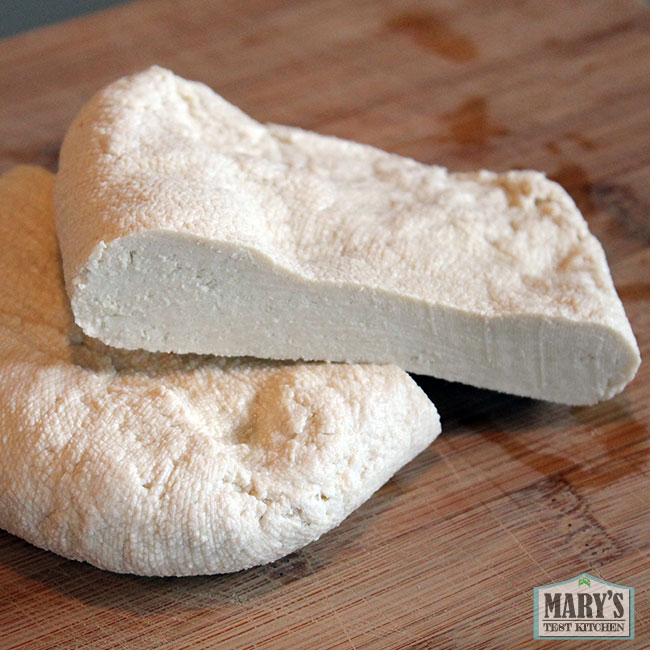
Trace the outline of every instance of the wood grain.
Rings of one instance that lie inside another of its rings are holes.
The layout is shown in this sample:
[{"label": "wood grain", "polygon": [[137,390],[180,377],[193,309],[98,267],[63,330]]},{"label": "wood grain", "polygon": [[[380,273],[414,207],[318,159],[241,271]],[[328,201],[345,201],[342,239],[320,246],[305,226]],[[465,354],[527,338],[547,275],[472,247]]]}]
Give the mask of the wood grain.
[{"label": "wood grain", "polygon": [[[650,357],[650,146],[650,17],[646,5],[635,0],[418,2],[411,0],[254,0],[240,4],[223,0],[141,1],[0,42],[0,172],[21,161],[55,168],[60,141],[73,115],[95,90],[119,76],[158,63],[209,85],[258,119],[293,124],[354,139],[455,169],[529,167],[544,170],[570,190],[605,249],[644,357]],[[271,565],[233,575],[177,579],[147,579],[106,573],[37,549],[8,534],[0,533],[0,648],[418,648],[537,648],[532,638],[532,587],[565,579],[584,571],[636,588],[637,639],[624,647],[650,647],[650,440],[650,367],[646,362],[633,383],[618,398],[593,408],[572,408],[511,397],[429,379],[419,379],[441,412],[445,434],[337,529],[301,551]],[[543,647],[576,647],[575,643],[556,641]],[[589,648],[607,647],[607,641],[595,642]]]}]

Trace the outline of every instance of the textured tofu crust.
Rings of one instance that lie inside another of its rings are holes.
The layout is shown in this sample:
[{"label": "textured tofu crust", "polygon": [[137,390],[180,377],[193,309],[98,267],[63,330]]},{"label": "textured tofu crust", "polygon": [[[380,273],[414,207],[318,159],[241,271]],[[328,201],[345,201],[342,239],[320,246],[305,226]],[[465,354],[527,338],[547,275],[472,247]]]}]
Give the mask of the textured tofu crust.
[{"label": "textured tofu crust", "polygon": [[0,178],[0,262],[4,281],[0,285],[0,527],[43,548],[114,571],[148,575],[192,575],[234,571],[274,560],[305,545],[339,523],[438,435],[440,427],[436,410],[416,384],[395,366],[294,363],[133,352],[113,349],[83,335],[74,323],[64,288],[51,206],[54,177],[44,169],[21,167]]},{"label": "textured tofu crust", "polygon": [[405,369],[498,390],[572,404],[588,404],[613,396],[633,378],[640,361],[638,347],[611,279],[604,254],[569,195],[536,171],[453,173],[359,144],[283,126],[259,124],[206,87],[157,67],[120,80],[98,93],[78,115],[64,139],[56,191],[56,215],[67,286],[76,320],[87,333],[113,345],[157,351],[193,352],[278,358],[393,362]]}]

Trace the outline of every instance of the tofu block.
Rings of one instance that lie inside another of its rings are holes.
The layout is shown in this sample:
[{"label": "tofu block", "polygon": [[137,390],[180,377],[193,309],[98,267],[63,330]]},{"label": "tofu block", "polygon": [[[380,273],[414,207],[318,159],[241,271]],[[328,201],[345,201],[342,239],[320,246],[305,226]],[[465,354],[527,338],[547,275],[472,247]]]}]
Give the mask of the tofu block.
[{"label": "tofu block", "polygon": [[19,167],[0,178],[0,266],[4,276],[0,289],[0,527],[42,548],[116,572],[161,576],[223,573],[271,562],[317,539],[365,501],[402,466],[430,444],[441,430],[437,410],[411,378],[396,366],[298,363],[115,350],[83,335],[75,324],[64,289],[52,211],[53,175],[41,168]]},{"label": "tofu block", "polygon": [[115,346],[148,350],[258,356],[264,358],[394,363],[407,370],[510,393],[570,404],[591,404],[614,396],[633,378],[640,362],[638,347],[611,278],[604,252],[567,192],[535,171],[455,173],[363,145],[290,127],[258,123],[206,87],[155,67],[107,86],[81,110],[64,139],[55,196],[56,217],[66,283],[76,321],[87,334]]}]

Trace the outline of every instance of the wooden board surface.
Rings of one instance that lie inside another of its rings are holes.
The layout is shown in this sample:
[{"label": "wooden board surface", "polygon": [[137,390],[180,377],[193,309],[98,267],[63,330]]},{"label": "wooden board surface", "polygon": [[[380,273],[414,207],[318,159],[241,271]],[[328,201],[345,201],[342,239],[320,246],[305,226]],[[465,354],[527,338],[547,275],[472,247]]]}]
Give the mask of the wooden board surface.
[{"label": "wooden board surface", "polygon": [[[635,0],[418,2],[411,0],[255,0],[240,3],[223,0],[144,1],[0,41],[0,172],[22,161],[55,168],[60,141],[73,115],[95,90],[119,76],[158,63],[207,84],[260,120],[287,123],[370,143],[398,153],[458,169],[528,167],[544,170],[568,188],[603,244],[643,355],[650,360],[650,145],[650,21],[647,6]],[[0,531],[0,648],[479,648],[542,647],[532,639],[533,586],[567,579],[583,571],[636,588],[636,639],[623,647],[650,647],[650,364],[646,362],[625,393],[599,407],[573,408],[521,399],[433,380],[422,382],[441,414],[444,434],[338,528],[301,551],[271,565],[233,575],[176,579],[151,579],[114,575],[42,551]],[[543,647],[585,647],[558,640]]]}]

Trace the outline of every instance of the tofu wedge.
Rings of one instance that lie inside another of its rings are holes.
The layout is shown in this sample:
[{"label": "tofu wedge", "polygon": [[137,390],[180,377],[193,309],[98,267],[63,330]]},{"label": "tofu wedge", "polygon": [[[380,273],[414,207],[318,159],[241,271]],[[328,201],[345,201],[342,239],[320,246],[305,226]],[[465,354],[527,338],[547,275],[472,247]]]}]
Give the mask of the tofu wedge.
[{"label": "tofu wedge", "polygon": [[67,288],[76,320],[87,334],[122,348],[290,359],[394,363],[406,370],[524,396],[572,404],[590,404],[615,396],[634,376],[641,360],[637,345],[611,278],[604,252],[567,192],[535,171],[452,173],[367,146],[286,126],[259,124],[205,86],[156,67],[118,81],[98,93],[81,111],[65,136],[55,194],[56,218]]}]

